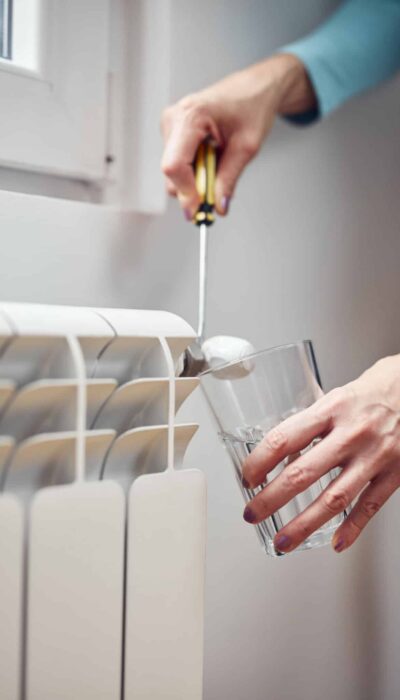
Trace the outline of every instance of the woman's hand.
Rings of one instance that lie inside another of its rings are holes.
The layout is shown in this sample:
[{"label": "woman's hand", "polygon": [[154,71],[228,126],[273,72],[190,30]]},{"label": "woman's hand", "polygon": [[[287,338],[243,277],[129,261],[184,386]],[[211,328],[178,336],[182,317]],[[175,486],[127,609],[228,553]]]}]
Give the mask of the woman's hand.
[{"label": "woman's hand", "polygon": [[281,529],[275,538],[274,544],[279,551],[288,552],[296,548],[302,541],[344,509],[358,496],[356,505],[334,535],[332,543],[337,553],[347,549],[357,538],[369,521],[400,485],[400,355],[380,360],[356,380],[327,394],[310,407],[286,420],[270,432],[247,459],[243,467],[243,481],[253,488],[263,483],[267,475],[283,459],[304,449],[316,438],[322,438],[314,447],[294,460],[247,505],[244,512],[244,520],[256,525],[311,485],[333,467],[342,467],[341,473],[306,510]]},{"label": "woman's hand", "polygon": [[192,219],[199,204],[192,166],[198,146],[206,137],[210,137],[218,148],[220,155],[216,185],[216,211],[222,215],[226,214],[238,179],[245,166],[257,153],[265,137],[272,127],[276,113],[290,114],[308,109],[315,105],[315,95],[303,65],[297,57],[287,54],[279,54],[230,76],[202,91],[188,96],[164,111],[161,124],[165,145],[162,166],[169,194],[178,197],[187,219]]}]

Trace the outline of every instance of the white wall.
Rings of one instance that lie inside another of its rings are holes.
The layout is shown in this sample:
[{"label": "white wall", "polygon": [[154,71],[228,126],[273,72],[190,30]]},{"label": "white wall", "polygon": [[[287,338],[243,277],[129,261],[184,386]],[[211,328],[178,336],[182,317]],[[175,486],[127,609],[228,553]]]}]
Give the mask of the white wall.
[{"label": "white wall", "polygon": [[[233,201],[230,218],[217,222],[212,232],[210,275],[209,334],[224,332],[246,336],[259,348],[304,337],[313,337],[327,388],[354,377],[378,357],[400,349],[400,128],[399,124],[400,86],[399,80],[349,105],[324,123],[302,131],[280,122],[258,160],[249,168]],[[182,417],[197,418],[203,425],[189,452],[187,463],[205,469],[209,482],[209,531],[207,595],[205,700],[321,700],[397,700],[400,693],[400,671],[397,658],[400,641],[399,558],[397,542],[400,525],[397,496],[352,550],[338,557],[327,548],[277,561],[265,557],[251,528],[241,521],[242,505],[226,455],[220,447],[200,393],[183,408]],[[160,308],[176,311],[195,324],[197,235],[172,202],[164,218],[130,216],[86,204],[0,193],[1,254],[0,259],[0,295],[1,299]],[[258,58],[314,26],[335,3],[328,0],[213,0],[173,0],[172,95],[174,99]]]}]

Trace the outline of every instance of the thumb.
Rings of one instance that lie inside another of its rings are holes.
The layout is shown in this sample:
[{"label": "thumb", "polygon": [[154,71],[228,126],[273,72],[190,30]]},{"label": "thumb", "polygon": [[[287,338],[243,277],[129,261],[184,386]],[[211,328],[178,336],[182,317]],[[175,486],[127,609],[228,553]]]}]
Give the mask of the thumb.
[{"label": "thumb", "polygon": [[258,144],[250,140],[248,136],[244,138],[243,134],[235,134],[228,142],[219,160],[215,189],[216,207],[218,214],[223,215],[228,214],[229,202],[233,195],[237,181],[245,167],[258,151]]}]

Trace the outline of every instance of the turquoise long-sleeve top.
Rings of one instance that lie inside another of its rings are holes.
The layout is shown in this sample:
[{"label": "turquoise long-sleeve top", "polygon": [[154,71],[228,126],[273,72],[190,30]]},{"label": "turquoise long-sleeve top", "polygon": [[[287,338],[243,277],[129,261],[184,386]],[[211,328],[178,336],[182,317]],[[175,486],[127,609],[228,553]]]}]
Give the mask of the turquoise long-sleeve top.
[{"label": "turquoise long-sleeve top", "polygon": [[400,69],[400,0],[346,0],[333,15],[314,32],[302,39],[282,48],[280,52],[295,54],[305,66],[316,93],[318,104],[317,109],[310,112],[289,116],[290,121],[306,124],[325,116],[337,108],[350,98],[377,85],[391,76]]}]

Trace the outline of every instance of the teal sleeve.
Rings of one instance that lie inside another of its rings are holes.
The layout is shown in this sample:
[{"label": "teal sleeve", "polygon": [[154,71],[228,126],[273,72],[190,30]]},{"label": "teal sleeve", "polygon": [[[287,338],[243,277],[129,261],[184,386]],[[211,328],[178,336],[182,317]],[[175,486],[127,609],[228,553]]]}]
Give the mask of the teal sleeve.
[{"label": "teal sleeve", "polygon": [[318,104],[318,108],[310,112],[287,116],[292,121],[305,124],[327,115],[353,96],[371,88],[394,74],[400,67],[400,0],[347,0],[322,26],[306,37],[280,49],[280,53],[289,53],[297,56],[305,66],[316,93]]}]

